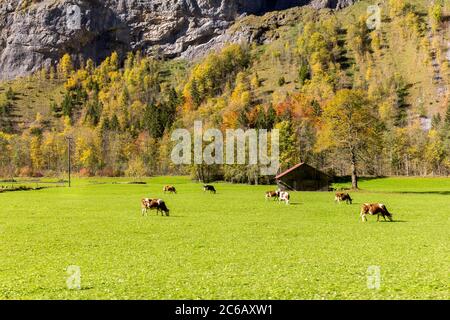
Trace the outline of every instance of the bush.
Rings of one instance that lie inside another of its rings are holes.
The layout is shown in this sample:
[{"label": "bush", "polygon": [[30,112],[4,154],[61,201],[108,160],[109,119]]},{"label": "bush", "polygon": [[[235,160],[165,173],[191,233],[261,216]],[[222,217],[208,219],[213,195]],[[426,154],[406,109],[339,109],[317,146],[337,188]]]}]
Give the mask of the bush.
[{"label": "bush", "polygon": [[114,175],[114,169],[111,167],[106,167],[98,171],[98,175],[100,176],[107,177],[113,177]]},{"label": "bush", "polygon": [[86,168],[82,168],[81,170],[80,168],[79,175],[82,177],[89,177],[93,176],[92,171],[91,173],[90,169]]},{"label": "bush", "polygon": [[147,173],[147,169],[145,166],[144,162],[139,158],[135,158],[137,159],[134,159],[129,162],[127,170],[125,171],[125,175],[129,177],[138,178],[145,176]]},{"label": "bush", "polygon": [[15,94],[11,87],[9,87],[5,94],[6,95],[6,99],[11,101],[15,99]]},{"label": "bush", "polygon": [[19,171],[19,177],[31,177],[32,175],[32,171],[31,167],[27,166],[20,168]]},{"label": "bush", "polygon": [[44,177],[44,174],[41,172],[37,171],[32,173],[32,177],[36,178],[40,178]]}]

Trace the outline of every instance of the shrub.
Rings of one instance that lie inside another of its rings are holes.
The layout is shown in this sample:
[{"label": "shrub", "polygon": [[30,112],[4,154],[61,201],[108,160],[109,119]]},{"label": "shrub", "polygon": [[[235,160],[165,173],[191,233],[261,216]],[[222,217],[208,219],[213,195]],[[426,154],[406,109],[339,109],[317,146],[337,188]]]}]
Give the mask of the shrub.
[{"label": "shrub", "polygon": [[23,167],[22,166],[19,170],[19,174],[17,174],[21,177],[31,177],[32,175],[32,171],[31,167],[27,166]]},{"label": "shrub", "polygon": [[141,158],[137,158],[130,161],[127,170],[125,171],[125,175],[129,177],[138,178],[145,176],[147,174],[147,170],[144,163]]},{"label": "shrub", "polygon": [[80,168],[79,175],[82,177],[89,177],[93,176],[92,171],[91,173],[90,169],[86,168],[82,168],[81,170]]}]

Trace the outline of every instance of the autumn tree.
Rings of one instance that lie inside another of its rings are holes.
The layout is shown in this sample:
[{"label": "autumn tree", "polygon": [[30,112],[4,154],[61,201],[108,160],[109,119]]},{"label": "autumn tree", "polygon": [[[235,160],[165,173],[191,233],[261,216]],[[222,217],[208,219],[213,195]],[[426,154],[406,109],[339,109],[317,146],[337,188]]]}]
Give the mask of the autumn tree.
[{"label": "autumn tree", "polygon": [[450,102],[449,100],[444,120],[446,125],[447,125],[450,130]]},{"label": "autumn tree", "polygon": [[366,21],[366,17],[362,15],[356,23],[349,26],[347,32],[347,43],[349,47],[352,51],[356,60],[358,65],[360,65],[364,59],[366,54],[371,48],[371,44],[370,31],[368,28]]},{"label": "autumn tree", "polygon": [[183,90],[183,94],[186,104],[185,109],[195,109],[201,105],[206,99],[211,98],[223,92],[226,85],[232,83],[238,73],[249,65],[250,61],[250,57],[248,48],[235,44],[227,47],[218,53],[212,53],[206,57],[203,61],[194,67],[188,80]]},{"label": "autumn tree", "polygon": [[8,134],[4,133],[0,131],[0,176],[6,176],[13,177],[14,172],[11,169],[11,165],[13,164],[12,159],[12,147],[11,142],[12,136]]},{"label": "autumn tree", "polygon": [[439,3],[435,3],[429,8],[429,12],[428,13],[432,31],[435,32],[438,30],[443,17],[443,9],[441,4]]},{"label": "autumn tree", "polygon": [[141,158],[137,158],[130,160],[128,164],[128,167],[125,172],[125,175],[132,178],[137,179],[144,177],[147,173],[147,168],[146,170],[145,164]]},{"label": "autumn tree", "polygon": [[278,129],[280,138],[279,142],[280,156],[280,163],[282,167],[287,168],[294,166],[300,162],[299,145],[296,134],[295,129],[291,121],[282,121],[275,126],[275,129]]},{"label": "autumn tree", "polygon": [[95,126],[99,123],[101,115],[102,107],[100,102],[99,102],[97,94],[94,94],[93,100],[92,98],[87,104],[86,109],[86,113],[84,118],[84,122],[89,125],[94,126]]},{"label": "autumn tree", "polygon": [[70,75],[74,69],[73,63],[72,59],[70,55],[66,53],[63,56],[60,60],[58,64],[58,72],[60,76],[64,79],[67,79]]},{"label": "autumn tree", "polygon": [[424,151],[425,160],[428,168],[434,176],[436,173],[439,173],[446,155],[445,148],[444,144],[440,138],[436,130],[430,130],[428,137],[428,142],[426,147]]},{"label": "autumn tree", "polygon": [[376,145],[380,135],[379,131],[380,127],[376,114],[374,110],[363,91],[357,90],[344,89],[337,92],[335,97],[324,106],[322,114],[320,118],[321,128],[316,145],[316,150],[321,151],[334,148],[342,151],[346,155],[351,167],[352,185],[354,189],[358,189],[358,163],[366,153],[370,146]]},{"label": "autumn tree", "polygon": [[4,102],[0,102],[0,131],[11,133],[13,130],[13,124],[11,118],[11,116],[13,105],[10,101],[2,101]]},{"label": "autumn tree", "polygon": [[9,87],[5,94],[5,96],[7,100],[12,101],[15,99],[15,93],[11,87]]},{"label": "autumn tree", "polygon": [[393,18],[399,15],[403,14],[406,8],[406,4],[405,0],[389,0],[389,13],[391,17],[392,18]]}]

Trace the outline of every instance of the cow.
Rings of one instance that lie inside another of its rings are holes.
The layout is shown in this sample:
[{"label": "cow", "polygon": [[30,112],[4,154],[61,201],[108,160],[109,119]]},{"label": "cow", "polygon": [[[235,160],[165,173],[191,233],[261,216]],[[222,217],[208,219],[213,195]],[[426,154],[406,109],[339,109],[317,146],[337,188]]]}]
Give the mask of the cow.
[{"label": "cow", "polygon": [[214,186],[210,185],[204,185],[203,189],[205,193],[207,191],[208,191],[212,193],[216,194],[216,190]]},{"label": "cow", "polygon": [[392,215],[388,210],[385,205],[381,203],[377,203],[373,204],[366,203],[362,205],[360,215],[363,222],[367,222],[367,218],[366,215],[368,214],[373,215],[377,215],[377,222],[379,222],[380,214],[384,219],[386,222],[386,216],[391,222],[393,221],[392,216]]},{"label": "cow", "polygon": [[159,212],[163,213],[167,216],[169,216],[169,210],[163,200],[159,199],[158,199],[145,198],[141,200],[142,211],[141,211],[143,216],[148,214],[148,210],[152,210],[156,209],[158,214]]},{"label": "cow", "polygon": [[350,195],[347,193],[346,193],[339,192],[335,194],[335,202],[339,203],[344,201],[348,204],[352,204],[352,200],[353,201]]},{"label": "cow", "polygon": [[163,188],[163,192],[165,193],[167,192],[176,194],[177,192],[176,193],[176,189],[175,187],[171,185],[168,185]]},{"label": "cow", "polygon": [[265,195],[266,200],[270,200],[268,199],[272,198],[275,200],[278,200],[279,199],[280,191],[278,190],[276,191],[267,191]]},{"label": "cow", "polygon": [[287,204],[285,205],[289,205],[290,199],[290,195],[289,193],[285,191],[281,191],[279,194],[279,201],[283,201]]},{"label": "cow", "polygon": [[169,214],[170,210],[167,207],[165,203],[162,199],[153,199],[149,204],[149,209],[156,209],[158,215],[161,211],[161,215],[165,214],[165,216],[169,216]]}]

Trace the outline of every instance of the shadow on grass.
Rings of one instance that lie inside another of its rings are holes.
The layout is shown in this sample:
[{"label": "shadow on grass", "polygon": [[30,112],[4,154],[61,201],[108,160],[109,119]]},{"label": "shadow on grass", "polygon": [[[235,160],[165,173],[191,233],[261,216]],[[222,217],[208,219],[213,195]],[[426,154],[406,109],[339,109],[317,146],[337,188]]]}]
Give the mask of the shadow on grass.
[{"label": "shadow on grass", "polygon": [[88,291],[94,289],[94,286],[83,286],[77,291]]},{"label": "shadow on grass", "polygon": [[[450,191],[402,191],[382,190],[384,191],[379,190],[359,189],[358,190],[354,190],[352,191],[356,193],[359,192],[364,192],[376,194],[401,194],[408,195],[406,194],[417,195],[422,195],[420,194],[427,195],[450,195]],[[359,203],[353,202],[353,204],[357,204]]]},{"label": "shadow on grass", "polygon": [[365,223],[369,222],[376,223],[406,223],[409,221],[401,220],[385,221],[383,220],[377,221],[375,220],[371,221],[369,220],[366,222]]},{"label": "shadow on grass", "polygon": [[392,221],[380,221],[378,222],[385,223],[406,223],[409,221],[401,220],[394,220]]},{"label": "shadow on grass", "polygon": [[399,191],[395,192],[391,192],[391,193],[402,194],[428,194],[445,195],[450,195],[450,191]]},{"label": "shadow on grass", "polygon": [[156,215],[153,215],[149,216],[142,216],[142,218],[159,218],[163,219],[178,218],[186,218],[186,216],[182,215],[174,215],[164,216]]},{"label": "shadow on grass", "polygon": [[[334,177],[332,182],[335,183],[351,183],[352,181],[352,180],[351,176],[338,176]],[[375,176],[373,177],[360,177],[358,178],[358,182],[364,182],[374,180],[388,179],[390,177],[380,176]]]}]

